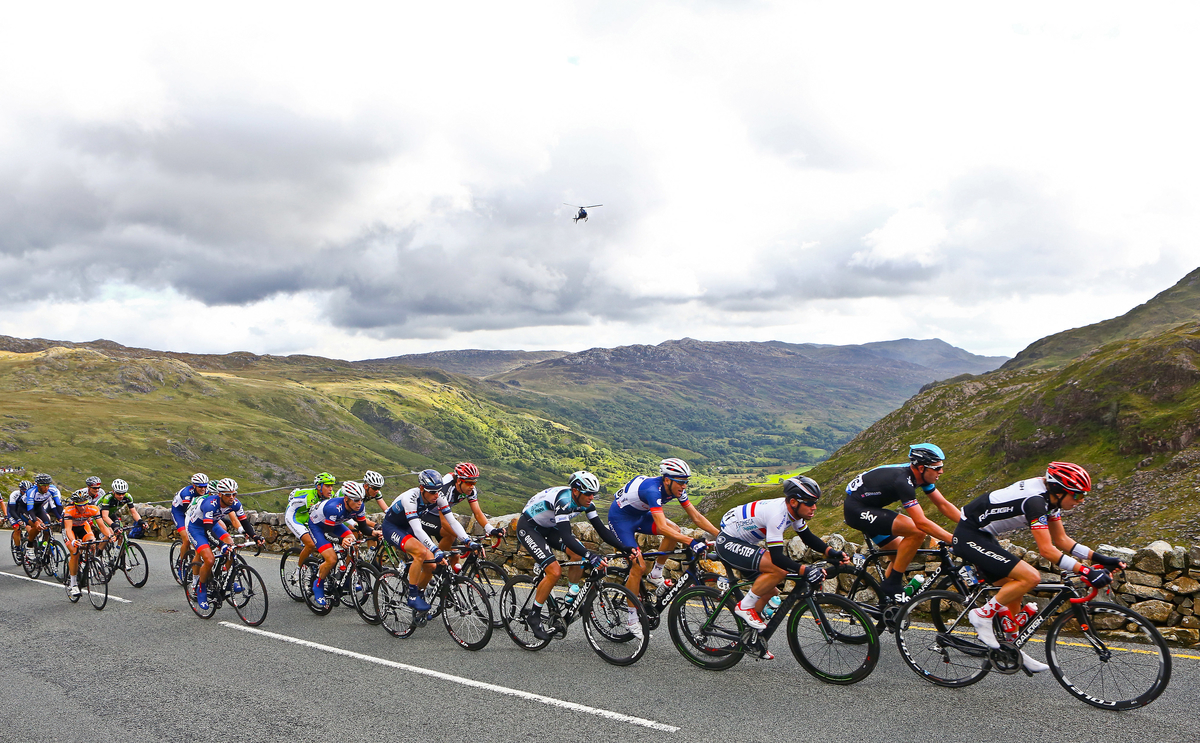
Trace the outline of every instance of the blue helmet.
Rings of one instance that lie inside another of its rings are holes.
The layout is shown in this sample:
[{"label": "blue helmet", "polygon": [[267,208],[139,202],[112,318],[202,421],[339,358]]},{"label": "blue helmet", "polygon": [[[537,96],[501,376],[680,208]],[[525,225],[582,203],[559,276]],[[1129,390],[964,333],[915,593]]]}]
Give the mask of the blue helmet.
[{"label": "blue helmet", "polygon": [[432,491],[440,488],[442,484],[442,476],[436,469],[427,469],[422,471],[418,475],[418,484],[422,489]]},{"label": "blue helmet", "polygon": [[910,445],[909,460],[912,465],[932,465],[945,460],[945,456],[942,450],[937,446],[931,443],[920,443],[922,444]]}]

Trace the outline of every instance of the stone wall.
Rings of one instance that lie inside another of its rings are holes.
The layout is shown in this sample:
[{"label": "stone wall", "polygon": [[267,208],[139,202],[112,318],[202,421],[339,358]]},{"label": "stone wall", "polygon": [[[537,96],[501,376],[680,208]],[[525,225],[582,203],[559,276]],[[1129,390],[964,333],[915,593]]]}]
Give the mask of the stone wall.
[{"label": "stone wall", "polygon": [[[1167,640],[1189,645],[1200,644],[1200,616],[1196,612],[1195,601],[1200,600],[1200,543],[1187,548],[1156,541],[1137,550],[1102,544],[1094,549],[1103,554],[1118,557],[1130,565],[1128,569],[1117,573],[1111,591],[1102,599],[1126,604],[1156,624]],[[533,564],[529,555],[519,549],[515,538],[517,513],[490,519],[492,523],[508,529],[508,535],[496,549],[489,551],[488,558],[504,565],[512,572],[532,572]],[[265,537],[268,551],[280,552],[300,545],[283,524],[283,514],[248,511],[249,519]],[[174,526],[169,507],[141,506],[139,510],[147,522],[147,537],[168,540],[174,536]],[[1001,539],[1004,548],[1041,570],[1044,583],[1060,582],[1058,571],[1038,554]],[[611,553],[611,548],[600,542],[594,529],[588,523],[572,523],[572,530],[589,550]],[[785,546],[792,559],[807,563],[820,559],[794,536]],[[861,545],[848,541],[838,533],[824,536],[825,541],[852,554],[866,551]],[[826,582],[824,590],[846,592],[853,576],[844,574]],[[905,577],[930,573],[938,567],[937,563],[920,564],[914,561]],[[472,535],[482,538],[482,528],[474,521],[455,514]],[[645,549],[655,549],[660,537],[639,534],[639,543]],[[723,565],[716,561],[704,560],[702,568],[724,575]],[[673,577],[681,567],[677,560],[667,562],[667,575]],[[684,528],[684,533],[697,537],[704,536],[703,531]],[[1029,600],[1044,603],[1044,597],[1030,596]],[[381,514],[371,514],[374,520]]]}]

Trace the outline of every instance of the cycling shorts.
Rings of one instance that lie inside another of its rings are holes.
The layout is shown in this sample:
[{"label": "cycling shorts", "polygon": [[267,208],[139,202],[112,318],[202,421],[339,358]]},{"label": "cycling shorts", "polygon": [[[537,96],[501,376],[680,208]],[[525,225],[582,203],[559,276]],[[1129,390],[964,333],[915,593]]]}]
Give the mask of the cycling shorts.
[{"label": "cycling shorts", "polygon": [[301,539],[304,535],[309,533],[308,525],[299,523],[296,519],[296,514],[297,508],[290,506],[285,513],[284,523],[286,527],[297,539]]},{"label": "cycling shorts", "polygon": [[634,509],[621,509],[615,501],[610,507],[608,515],[611,529],[626,548],[633,549],[639,547],[635,534],[657,534],[652,511],[638,511]]},{"label": "cycling shorts", "polygon": [[184,506],[182,507],[172,506],[171,510],[171,514],[175,524],[176,532],[182,532],[187,528],[186,523],[186,515],[188,507]]},{"label": "cycling shorts", "polygon": [[518,541],[531,555],[538,566],[544,568],[558,560],[551,548],[566,552],[566,548],[559,533],[557,528],[542,528],[523,512],[518,521]]},{"label": "cycling shorts", "polygon": [[403,551],[405,543],[410,539],[417,539],[406,521],[402,526],[389,519],[385,518],[381,524],[381,528],[385,540],[390,544]]},{"label": "cycling shorts", "polygon": [[207,530],[202,522],[193,522],[186,525],[187,532],[192,548],[197,551],[210,546]]},{"label": "cycling shorts", "polygon": [[752,573],[757,573],[763,557],[768,552],[765,548],[720,532],[716,539],[716,552],[721,560],[739,570],[747,577]]},{"label": "cycling shorts", "polygon": [[844,520],[846,524],[860,531],[877,545],[882,545],[893,539],[892,528],[894,522],[899,514],[891,510],[873,507],[866,505],[859,499],[851,496],[846,498],[844,505]]},{"label": "cycling shorts", "polygon": [[86,523],[82,524],[73,524],[71,530],[73,539],[67,541],[80,541],[90,539],[94,536],[89,525]]},{"label": "cycling shorts", "polygon": [[1017,557],[1005,550],[994,535],[965,526],[960,522],[953,535],[952,548],[954,554],[977,568],[982,577],[990,583],[1008,577],[1019,561]]},{"label": "cycling shorts", "polygon": [[340,540],[350,533],[349,528],[344,524],[339,523],[334,526],[326,526],[320,523],[313,523],[311,519],[308,528],[308,533],[312,536],[315,547],[319,553],[333,548],[332,540]]}]

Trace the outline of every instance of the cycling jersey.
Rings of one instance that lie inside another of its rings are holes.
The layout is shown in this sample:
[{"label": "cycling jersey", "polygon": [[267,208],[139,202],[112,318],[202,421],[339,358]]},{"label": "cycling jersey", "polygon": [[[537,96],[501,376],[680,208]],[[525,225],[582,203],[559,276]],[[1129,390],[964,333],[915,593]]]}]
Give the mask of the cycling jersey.
[{"label": "cycling jersey", "polygon": [[[172,508],[183,508],[186,510],[190,505],[193,499],[203,494],[196,491],[194,484],[189,484],[180,490],[174,497],[172,504]],[[208,492],[202,495],[210,495]]]},{"label": "cycling jersey", "polygon": [[1043,478],[1037,477],[1017,482],[1007,487],[976,498],[962,509],[961,525],[997,536],[1012,532],[1027,526],[1032,530],[1047,529],[1049,521],[1058,521],[1062,518],[1061,509],[1050,510],[1046,497],[1047,490]]},{"label": "cycling jersey", "polygon": [[474,486],[465,494],[459,493],[456,485],[458,480],[452,471],[443,476],[443,483],[439,491],[451,507],[461,502],[465,501],[473,503],[478,501],[478,491]]},{"label": "cycling jersey", "polygon": [[352,519],[361,524],[367,524],[365,502],[360,502],[357,509],[351,508],[346,498],[342,496],[328,499],[315,504],[309,511],[309,523],[310,529],[316,526],[333,527]]},{"label": "cycling jersey", "polygon": [[316,488],[294,489],[290,494],[286,513],[287,517],[302,525],[308,525],[311,508],[323,499]]},{"label": "cycling jersey", "polygon": [[100,509],[94,504],[79,505],[69,504],[64,507],[63,518],[64,522],[71,520],[70,529],[64,529],[68,537],[73,536],[77,539],[91,539],[95,536],[90,525],[100,515]]},{"label": "cycling jersey", "polygon": [[[638,476],[634,478],[615,494],[613,505],[630,515],[635,515],[631,512],[640,512],[661,510],[664,504],[675,497],[665,492],[663,476],[655,477]],[[686,488],[677,498],[680,504],[689,503]]]},{"label": "cycling jersey", "polygon": [[200,498],[194,498],[186,514],[186,526],[190,535],[199,534],[202,538],[196,541],[196,545],[204,545],[207,540],[204,532],[211,529],[213,534],[219,539],[228,533],[220,521],[223,517],[230,514],[234,515],[250,535],[254,534],[253,527],[247,522],[245,510],[238,499],[234,498],[231,505],[223,507],[219,493]]},{"label": "cycling jersey", "polygon": [[570,487],[556,486],[540,491],[527,502],[518,521],[518,539],[531,554],[540,566],[544,567],[556,559],[548,547],[567,549],[587,559],[591,554],[571,531],[570,520],[576,514],[583,513],[603,541],[619,549],[627,549],[616,535],[606,526],[596,510],[594,502],[582,507],[575,501]]},{"label": "cycling jersey", "polygon": [[50,484],[45,493],[41,493],[36,485],[25,491],[23,498],[26,510],[31,512],[37,507],[47,508],[52,506],[57,509],[61,509],[62,503],[60,492],[56,485]]},{"label": "cycling jersey", "polygon": [[767,547],[784,545],[783,533],[790,526],[800,535],[807,529],[806,521],[801,518],[793,519],[788,512],[785,498],[757,501],[732,508],[723,515],[720,524],[721,532],[737,539],[750,542],[765,540]]},{"label": "cycling jersey", "polygon": [[107,494],[105,490],[101,488],[96,496],[91,496],[86,487],[73,491],[72,496],[83,494],[88,497],[89,503],[94,505],[98,505],[101,498],[102,498]]},{"label": "cycling jersey", "polygon": [[910,508],[918,504],[916,491],[918,487],[926,493],[932,493],[936,488],[936,484],[916,485],[909,464],[894,464],[876,467],[859,475],[850,482],[846,488],[848,509],[852,498],[856,507],[863,506],[882,508],[899,501],[904,509]]},{"label": "cycling jersey", "polygon": [[591,521],[600,521],[594,502],[584,506],[579,505],[573,500],[571,487],[557,486],[542,490],[528,501],[522,512],[540,527],[553,528],[559,523],[567,523],[576,514],[583,513]]},{"label": "cycling jersey", "polygon": [[426,502],[419,487],[405,491],[395,498],[385,515],[384,522],[384,533],[390,542],[402,547],[403,542],[412,537],[416,538],[431,551],[438,550],[437,543],[431,538],[422,524],[423,518],[431,522],[436,521],[440,522],[440,516],[444,514],[459,540],[466,542],[469,538],[462,526],[451,514],[449,502],[441,491],[433,503]]},{"label": "cycling jersey", "polygon": [[132,496],[127,493],[126,494],[106,493],[97,499],[96,504],[101,511],[108,510],[116,512],[122,507],[127,508],[134,508],[134,502]]}]

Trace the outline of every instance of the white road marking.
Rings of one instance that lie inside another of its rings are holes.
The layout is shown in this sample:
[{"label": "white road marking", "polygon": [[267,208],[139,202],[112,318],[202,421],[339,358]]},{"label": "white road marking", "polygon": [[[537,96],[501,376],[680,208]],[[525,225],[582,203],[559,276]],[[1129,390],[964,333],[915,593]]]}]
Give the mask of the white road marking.
[{"label": "white road marking", "polygon": [[[65,588],[63,584],[44,581],[30,578],[27,576],[14,574],[0,571],[0,575],[4,575],[9,577],[16,578],[39,584],[60,590],[65,593]],[[132,601],[115,596],[110,593],[108,599],[124,603],[133,603]]]},{"label": "white road marking", "polygon": [[588,706],[555,698],[470,679],[375,657],[230,622],[221,621],[222,626],[330,653],[436,678],[458,684],[490,691],[569,710],[581,712],[666,732],[678,732],[678,727],[612,711]]}]

